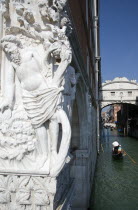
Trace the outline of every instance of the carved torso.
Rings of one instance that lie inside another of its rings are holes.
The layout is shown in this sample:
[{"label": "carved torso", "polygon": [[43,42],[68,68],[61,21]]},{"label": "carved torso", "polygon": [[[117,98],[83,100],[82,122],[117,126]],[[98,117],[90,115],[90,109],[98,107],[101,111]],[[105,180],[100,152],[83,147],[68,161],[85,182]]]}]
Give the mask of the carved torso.
[{"label": "carved torso", "polygon": [[20,53],[22,53],[21,58],[21,65],[16,68],[16,72],[19,79],[21,83],[22,88],[28,91],[33,91],[41,89],[43,89],[47,88],[46,80],[42,74],[41,71],[41,59],[39,59],[39,55],[35,52],[34,53],[33,49],[31,50],[25,50]]}]

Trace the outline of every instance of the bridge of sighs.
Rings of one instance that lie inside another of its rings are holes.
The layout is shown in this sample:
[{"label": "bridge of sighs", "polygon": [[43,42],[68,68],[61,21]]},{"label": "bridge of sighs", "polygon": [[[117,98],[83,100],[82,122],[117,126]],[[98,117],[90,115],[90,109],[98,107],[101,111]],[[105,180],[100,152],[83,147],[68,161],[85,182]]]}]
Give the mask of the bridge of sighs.
[{"label": "bridge of sighs", "polygon": [[109,105],[119,103],[126,103],[131,104],[138,105],[138,82],[137,84],[136,80],[128,80],[127,78],[123,77],[117,77],[113,80],[108,80],[104,82],[106,83],[102,83],[102,86],[100,90],[100,97],[99,99],[101,104],[101,108],[103,108]]}]

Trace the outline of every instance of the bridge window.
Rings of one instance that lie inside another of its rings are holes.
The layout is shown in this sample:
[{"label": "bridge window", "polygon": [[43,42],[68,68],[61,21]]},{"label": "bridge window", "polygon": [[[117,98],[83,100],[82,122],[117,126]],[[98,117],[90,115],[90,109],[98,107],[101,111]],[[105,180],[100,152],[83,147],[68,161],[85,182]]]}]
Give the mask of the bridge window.
[{"label": "bridge window", "polygon": [[111,92],[111,96],[115,96],[115,92]]},{"label": "bridge window", "polygon": [[132,96],[132,91],[128,91],[128,96]]}]

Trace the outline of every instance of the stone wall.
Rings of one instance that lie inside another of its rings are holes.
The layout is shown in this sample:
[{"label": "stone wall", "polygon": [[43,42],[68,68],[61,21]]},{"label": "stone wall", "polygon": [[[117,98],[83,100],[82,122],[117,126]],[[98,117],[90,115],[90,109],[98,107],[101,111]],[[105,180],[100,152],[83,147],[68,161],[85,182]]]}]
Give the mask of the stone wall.
[{"label": "stone wall", "polygon": [[70,19],[74,28],[70,37],[70,41],[73,51],[73,56],[72,65],[75,69],[80,75],[76,88],[76,97],[74,102],[72,120],[71,154],[73,155],[74,159],[71,164],[71,177],[75,179],[75,194],[72,205],[71,209],[76,210],[85,210],[89,207],[89,203],[92,187],[94,175],[97,156],[97,114],[96,89],[96,72],[95,68],[94,33],[93,22],[94,18],[92,1],[87,1],[83,0],[81,3],[78,1],[69,0],[69,8],[68,8]]}]

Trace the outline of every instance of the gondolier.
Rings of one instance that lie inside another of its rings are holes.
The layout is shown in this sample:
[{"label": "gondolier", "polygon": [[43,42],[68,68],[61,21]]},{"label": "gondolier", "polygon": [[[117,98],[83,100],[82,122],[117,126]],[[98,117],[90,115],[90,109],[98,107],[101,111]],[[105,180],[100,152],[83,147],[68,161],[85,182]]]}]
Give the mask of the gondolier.
[{"label": "gondolier", "polygon": [[113,157],[119,159],[117,158],[122,158],[123,156],[123,154],[121,146],[117,141],[116,141],[112,143],[113,147],[112,151],[112,155]]}]

